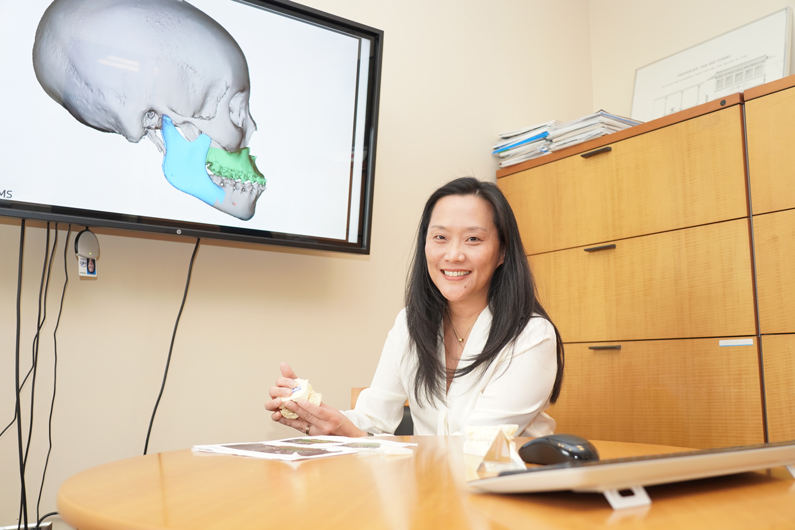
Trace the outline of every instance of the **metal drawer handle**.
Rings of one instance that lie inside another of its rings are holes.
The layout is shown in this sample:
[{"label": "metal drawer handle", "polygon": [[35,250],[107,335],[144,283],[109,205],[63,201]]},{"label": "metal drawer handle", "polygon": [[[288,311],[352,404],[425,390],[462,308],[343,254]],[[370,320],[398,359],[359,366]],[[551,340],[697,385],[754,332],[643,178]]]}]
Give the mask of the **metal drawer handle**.
[{"label": "metal drawer handle", "polygon": [[589,252],[593,252],[603,250],[611,249],[615,249],[616,248],[616,244],[605,244],[607,245],[603,245],[594,247],[585,248],[584,251]]},{"label": "metal drawer handle", "polygon": [[621,345],[607,345],[605,346],[589,346],[588,348],[592,350],[619,350],[621,349]]},{"label": "metal drawer handle", "polygon": [[580,155],[582,158],[586,158],[586,159],[599,154],[608,152],[612,151],[612,147],[611,146],[607,146],[602,148],[594,150],[589,152],[583,153]]}]

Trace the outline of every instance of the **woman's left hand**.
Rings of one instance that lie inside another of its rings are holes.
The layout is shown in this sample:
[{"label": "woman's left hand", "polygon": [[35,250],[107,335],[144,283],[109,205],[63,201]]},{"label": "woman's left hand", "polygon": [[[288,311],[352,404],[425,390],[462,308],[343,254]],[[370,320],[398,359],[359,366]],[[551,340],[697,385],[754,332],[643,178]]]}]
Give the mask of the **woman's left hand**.
[{"label": "woman's left hand", "polygon": [[309,435],[333,435],[351,437],[359,437],[366,436],[365,432],[359,429],[340,411],[323,403],[316,405],[304,399],[299,399],[295,401],[289,400],[284,402],[284,407],[298,415],[299,419],[290,419],[281,417],[278,422],[304,432]]}]

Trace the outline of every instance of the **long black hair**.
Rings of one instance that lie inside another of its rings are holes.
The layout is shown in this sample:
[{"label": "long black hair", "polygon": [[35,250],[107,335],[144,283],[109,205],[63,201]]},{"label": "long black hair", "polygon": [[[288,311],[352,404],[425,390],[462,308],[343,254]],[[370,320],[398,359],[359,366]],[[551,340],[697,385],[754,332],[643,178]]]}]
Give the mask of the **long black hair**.
[{"label": "long black hair", "polygon": [[[480,181],[471,177],[463,177],[450,182],[435,191],[427,201],[418,228],[415,252],[409,272],[405,296],[407,321],[411,346],[418,359],[414,398],[419,405],[426,400],[432,404],[438,399],[444,401],[447,373],[446,366],[437,351],[442,340],[442,318],[447,308],[447,301],[430,278],[425,252],[425,243],[433,209],[441,198],[453,195],[465,196],[472,195],[487,201],[492,207],[494,224],[498,231],[500,248],[504,253],[504,262],[494,271],[488,291],[488,302],[493,318],[488,338],[483,350],[466,367],[455,370],[454,377],[461,377],[481,367],[485,369],[495,360],[504,347],[513,342],[525,328],[530,319],[541,317],[552,322],[539,301],[514,214],[506,198],[495,184]],[[550,398],[551,403],[557,402],[562,383],[564,363],[564,351],[559,331],[555,328],[557,355],[557,372]]]}]

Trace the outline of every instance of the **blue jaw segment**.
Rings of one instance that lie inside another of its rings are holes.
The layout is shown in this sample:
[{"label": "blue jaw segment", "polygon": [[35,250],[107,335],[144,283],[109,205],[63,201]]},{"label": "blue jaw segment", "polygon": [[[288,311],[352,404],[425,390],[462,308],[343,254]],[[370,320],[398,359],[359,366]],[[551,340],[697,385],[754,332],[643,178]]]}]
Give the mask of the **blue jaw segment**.
[{"label": "blue jaw segment", "polygon": [[195,197],[212,206],[223,202],[225,195],[224,190],[211,181],[206,169],[206,157],[211,144],[211,138],[202,133],[193,143],[185,139],[177,130],[168,116],[162,115],[162,133],[166,147],[166,152],[162,166],[164,174],[169,183],[179,190]]}]

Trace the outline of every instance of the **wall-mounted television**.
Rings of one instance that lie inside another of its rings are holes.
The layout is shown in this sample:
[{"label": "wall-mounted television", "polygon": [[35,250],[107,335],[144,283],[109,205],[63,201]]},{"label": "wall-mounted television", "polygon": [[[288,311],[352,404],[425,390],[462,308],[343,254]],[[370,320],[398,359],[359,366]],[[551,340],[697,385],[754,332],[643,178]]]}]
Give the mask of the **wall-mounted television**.
[{"label": "wall-mounted television", "polygon": [[4,113],[0,141],[5,155],[0,176],[0,215],[99,226],[361,253],[369,253],[383,31],[283,0],[0,0],[0,40]]}]

